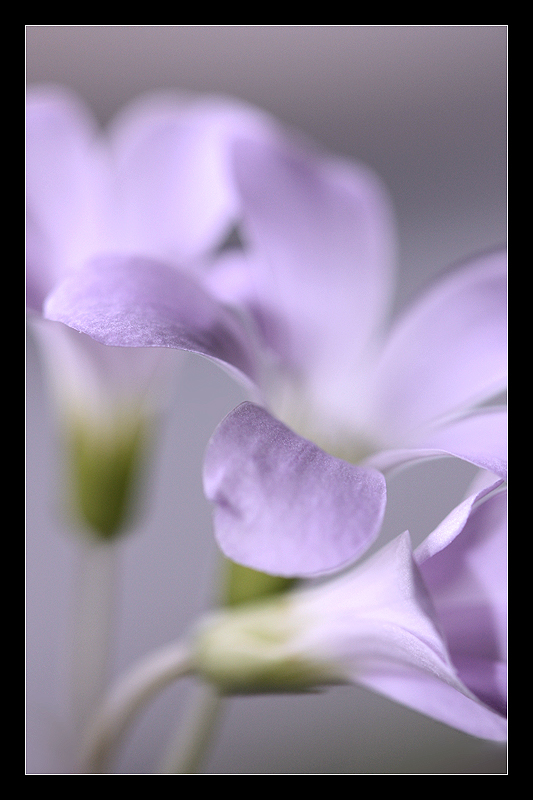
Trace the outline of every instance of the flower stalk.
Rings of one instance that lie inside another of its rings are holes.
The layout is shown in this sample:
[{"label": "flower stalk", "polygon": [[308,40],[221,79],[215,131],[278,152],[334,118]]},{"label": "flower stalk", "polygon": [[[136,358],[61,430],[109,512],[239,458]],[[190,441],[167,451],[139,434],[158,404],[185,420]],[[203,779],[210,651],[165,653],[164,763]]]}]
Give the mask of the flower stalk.
[{"label": "flower stalk", "polygon": [[87,728],[84,742],[82,763],[88,773],[105,773],[130,723],[143,706],[170,683],[191,673],[192,667],[190,648],[188,642],[176,642],[151,654],[134,667],[111,691]]},{"label": "flower stalk", "polygon": [[78,571],[74,609],[74,626],[72,656],[72,711],[74,728],[80,735],[94,709],[100,703],[106,689],[110,672],[111,649],[114,639],[114,625],[117,555],[115,543],[80,536],[80,562]]}]

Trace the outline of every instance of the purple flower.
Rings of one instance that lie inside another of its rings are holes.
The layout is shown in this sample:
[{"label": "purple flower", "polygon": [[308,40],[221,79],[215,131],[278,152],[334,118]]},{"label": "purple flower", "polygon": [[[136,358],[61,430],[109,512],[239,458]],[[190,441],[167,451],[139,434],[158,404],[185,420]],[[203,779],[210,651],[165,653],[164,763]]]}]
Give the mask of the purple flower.
[{"label": "purple flower", "polygon": [[387,320],[393,288],[395,257],[394,229],[387,195],[375,177],[355,164],[316,156],[288,144],[280,145],[241,139],[234,147],[236,179],[243,205],[243,235],[248,249],[233,270],[241,269],[240,297],[255,316],[276,371],[268,386],[269,410],[297,431],[333,452],[355,461],[379,454],[371,463],[387,469],[432,451],[459,455],[499,474],[505,471],[505,416],[502,408],[480,408],[506,387],[506,253],[503,249],[475,258],[446,274],[392,325]]},{"label": "purple flower", "polygon": [[[150,96],[125,110],[104,135],[83,105],[65,89],[35,88],[27,92],[27,296],[30,323],[44,358],[61,430],[71,457],[69,472],[73,475],[76,515],[100,535],[110,537],[124,525],[132,496],[133,479],[150,438],[155,415],[166,405],[175,356],[168,351],[106,347],[102,344],[167,345],[165,336],[171,328],[177,346],[203,353],[248,374],[253,370],[248,343],[234,314],[218,304],[189,273],[193,266],[219,246],[235,216],[236,198],[228,173],[226,139],[236,126],[240,131],[259,120],[237,105],[215,99],[196,100],[185,97]],[[126,301],[138,309],[139,317],[128,327],[129,339],[106,332],[106,337],[79,335],[85,325],[64,326],[50,310],[70,285],[89,304],[80,315],[90,320],[109,314],[121,303],[113,296],[124,272],[131,277],[124,285]],[[183,321],[172,318],[165,327],[165,309],[176,302],[184,307]],[[93,292],[82,293],[90,274],[106,278]],[[136,290],[130,283],[140,275]]]},{"label": "purple flower", "polygon": [[[249,386],[252,398],[293,430],[338,457],[361,465],[343,467],[345,480],[367,511],[359,513],[351,545],[325,547],[312,556],[296,544],[280,547],[277,528],[270,529],[271,544],[245,560],[247,528],[234,513],[232,540],[216,531],[226,556],[260,570],[303,575],[337,568],[358,557],[378,533],[385,501],[385,483],[373,467],[384,472],[422,458],[453,454],[501,476],[505,471],[505,412],[486,403],[506,386],[505,314],[506,257],[503,251],[485,255],[448,274],[389,330],[385,327],[393,285],[395,251],[393,222],[387,195],[376,176],[358,165],[326,157],[251,108],[201,105],[189,114],[183,153],[180,138],[163,135],[159,116],[150,110],[113,140],[118,169],[104,203],[107,238],[83,252],[74,270],[56,269],[57,278],[41,294],[45,317],[80,331],[102,344],[138,348],[153,347],[189,350],[211,358],[231,370]],[[241,433],[236,420],[217,434],[219,459],[211,455],[205,474],[210,498],[218,496],[217,475],[231,473],[231,455],[241,445],[247,457],[259,438],[252,433],[254,415],[259,433],[274,425],[276,441],[284,440],[283,430],[258,407],[248,407]],[[237,223],[242,246],[207,261],[200,256],[230,222]],[[240,465],[224,500],[235,510],[231,491],[243,496]],[[88,171],[81,156],[75,162],[69,178],[83,182]],[[173,238],[191,224],[195,233],[180,251]],[[299,439],[300,465],[310,456],[321,459],[309,443]],[[46,254],[37,225],[30,230],[42,263]],[[257,445],[255,470],[271,469]],[[289,445],[283,452],[288,474],[296,456]],[[193,201],[188,205],[181,190],[192,188]],[[70,233],[75,222],[65,221],[55,222]],[[331,531],[321,533],[338,543],[335,524]],[[67,115],[64,125],[70,131],[73,119]],[[120,233],[117,244],[112,241],[115,227]],[[44,138],[42,123],[35,138]],[[332,474],[341,467],[332,459]],[[194,182],[198,161],[200,178]]]},{"label": "purple flower", "polygon": [[[387,199],[375,178],[354,165],[315,157],[288,144],[283,148],[247,140],[235,144],[235,171],[243,202],[245,255],[235,254],[228,268],[227,297],[236,294],[253,315],[271,360],[267,384],[268,410],[292,428],[341,458],[388,473],[415,461],[449,455],[460,457],[503,478],[506,474],[506,409],[488,404],[506,385],[506,254],[503,249],[480,256],[446,274],[387,330],[385,323],[392,282],[393,236]],[[323,474],[335,475],[336,463],[332,458],[329,469],[302,483],[300,470],[294,469],[294,448],[301,448],[300,467],[305,462],[304,444],[262,409],[245,404],[228,416],[216,432],[206,457],[204,477],[205,495],[215,503],[215,535],[225,555],[254,569],[285,575],[307,575],[334,570],[357,558],[371,542],[380,524],[367,497],[360,497],[370,513],[351,514],[353,528],[347,529],[343,521],[344,498],[331,502],[337,512],[319,532],[320,521],[309,527],[279,525],[276,508],[287,514],[297,501],[312,510],[323,485]],[[272,506],[271,497],[275,468],[284,473],[276,488],[285,498],[284,505]],[[378,482],[370,473],[353,473],[352,482],[373,481],[373,499],[378,498]],[[348,484],[331,478],[334,493],[343,491]]]},{"label": "purple flower", "polygon": [[302,691],[336,683],[357,683],[471,735],[494,740],[506,739],[506,494],[495,485],[476,493],[459,505],[413,554],[408,532],[398,537],[365,562],[322,583],[308,586],[271,599],[216,614],[199,629],[196,659],[199,671],[226,693]]}]

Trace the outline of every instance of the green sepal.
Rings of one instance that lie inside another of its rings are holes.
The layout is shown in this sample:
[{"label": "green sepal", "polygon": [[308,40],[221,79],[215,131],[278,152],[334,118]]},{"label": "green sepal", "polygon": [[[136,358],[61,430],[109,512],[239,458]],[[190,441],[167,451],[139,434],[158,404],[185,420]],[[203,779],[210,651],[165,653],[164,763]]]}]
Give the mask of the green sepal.
[{"label": "green sepal", "polygon": [[283,593],[294,586],[297,579],[269,575],[241,565],[227,559],[225,559],[225,583],[223,588],[222,605],[231,607],[264,599]]},{"label": "green sepal", "polygon": [[74,514],[80,518],[99,539],[110,540],[121,534],[131,519],[140,464],[143,460],[144,440],[140,428],[130,428],[115,435],[105,436],[81,424],[72,428],[70,432],[69,450],[71,458],[71,489]]}]

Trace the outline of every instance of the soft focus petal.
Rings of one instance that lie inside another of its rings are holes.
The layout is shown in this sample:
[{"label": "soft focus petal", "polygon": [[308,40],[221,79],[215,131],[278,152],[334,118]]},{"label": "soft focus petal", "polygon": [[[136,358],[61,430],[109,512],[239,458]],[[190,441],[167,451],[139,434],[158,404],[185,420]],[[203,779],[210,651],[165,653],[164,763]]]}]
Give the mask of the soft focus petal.
[{"label": "soft focus petal", "polygon": [[434,430],[428,434],[419,447],[399,450],[386,450],[369,457],[366,463],[388,474],[405,467],[421,461],[448,456],[455,456],[503,478],[507,478],[507,410],[499,408],[481,408],[476,412]]},{"label": "soft focus petal", "polygon": [[[123,109],[104,133],[79,99],[62,87],[30,87],[27,98],[27,179],[29,259],[29,281],[37,281],[41,297],[58,281],[91,257],[104,252],[126,252],[174,262],[191,261],[218,246],[235,223],[240,202],[236,192],[230,162],[231,143],[236,136],[248,135],[259,140],[280,134],[277,125],[267,114],[237,101],[221,98],[202,98],[175,93],[150,93]],[[48,248],[35,249],[36,241]],[[38,292],[30,288],[31,298]]]},{"label": "soft focus petal", "polygon": [[202,280],[204,286],[224,304],[236,308],[249,310],[254,307],[254,283],[249,261],[240,249],[233,248],[220,253],[204,274]]},{"label": "soft focus petal", "polygon": [[506,477],[507,469],[507,408],[490,408],[486,407],[471,413],[464,417],[432,431],[423,443],[428,449],[436,448],[443,450],[483,468],[489,470],[502,477]]},{"label": "soft focus petal", "polygon": [[451,661],[429,596],[413,559],[408,534],[403,534],[367,561],[340,578],[336,578],[315,589],[302,590],[297,601],[302,612],[309,615],[308,639],[300,642],[301,649],[321,660],[329,658],[337,663],[345,678],[361,684],[431,717],[476,736],[503,741],[506,735],[506,722],[499,714],[484,706],[459,678]]},{"label": "soft focus petal", "polygon": [[160,93],[143,97],[123,110],[113,123],[110,131],[111,145],[116,166],[116,191],[122,219],[125,245],[136,253],[181,262],[197,257],[218,244],[235,222],[239,201],[235,192],[229,161],[230,143],[236,135],[248,134],[257,138],[268,137],[275,125],[266,114],[236,101],[216,97],[201,99],[184,94]]},{"label": "soft focus petal", "polygon": [[444,629],[452,658],[460,676],[467,686],[489,705],[501,713],[505,713],[506,705],[505,667],[506,663],[507,609],[507,497],[504,491],[489,494],[490,487],[469,498],[450,515],[441,524],[416,551],[416,558],[425,582],[431,594],[440,622]]},{"label": "soft focus petal", "polygon": [[253,380],[256,367],[249,343],[249,336],[234,315],[222,306],[192,279],[167,265],[147,259],[115,256],[108,256],[94,260],[62,283],[48,299],[45,308],[45,317],[62,322],[104,344],[125,347],[169,347],[201,354],[236,372],[242,379]]},{"label": "soft focus petal", "polygon": [[64,89],[54,88],[28,89],[26,112],[26,178],[28,251],[27,274],[30,295],[42,299],[51,288],[90,253],[101,232],[99,223],[104,192],[105,176],[103,153],[95,121],[77,98]]},{"label": "soft focus petal", "polygon": [[506,252],[502,250],[478,258],[444,278],[405,315],[393,331],[377,368],[374,407],[376,424],[390,445],[395,443],[397,447],[417,445],[434,423],[489,399],[506,387],[507,368],[506,321]]},{"label": "soft focus petal", "polygon": [[281,366],[306,394],[306,401],[317,405],[318,413],[331,417],[346,411],[345,403],[357,410],[357,400],[364,387],[358,384],[369,346],[383,323],[392,290],[392,268],[395,252],[392,216],[387,195],[376,177],[368,170],[355,164],[321,158],[311,151],[290,142],[273,146],[244,139],[234,147],[236,177],[243,204],[243,235],[255,284],[255,313],[259,316],[265,339],[281,361]]},{"label": "soft focus petal", "polygon": [[215,504],[214,515],[215,535],[222,550],[230,559],[259,571],[290,577],[319,574],[338,569],[359,557],[371,544],[379,530],[385,508],[385,481],[375,470],[359,468],[328,455],[310,442],[298,436],[263,409],[246,402],[232,412],[220,425],[212,438],[207,451],[204,468],[204,489],[207,497]]},{"label": "soft focus petal", "polygon": [[51,243],[30,209],[27,209],[26,222],[26,306],[29,311],[41,314],[44,301],[55,281],[55,274],[53,263],[52,247]]}]

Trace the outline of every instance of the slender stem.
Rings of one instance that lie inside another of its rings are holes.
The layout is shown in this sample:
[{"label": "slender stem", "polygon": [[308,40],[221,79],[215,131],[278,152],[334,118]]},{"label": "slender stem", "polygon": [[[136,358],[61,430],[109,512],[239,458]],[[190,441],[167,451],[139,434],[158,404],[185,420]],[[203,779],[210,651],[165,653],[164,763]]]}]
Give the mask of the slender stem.
[{"label": "slender stem", "polygon": [[160,770],[158,774],[194,774],[198,772],[213,736],[215,727],[219,719],[221,709],[222,699],[215,687],[209,684],[200,684],[195,687],[195,692],[190,706],[169,748]]},{"label": "slender stem", "polygon": [[102,698],[106,687],[110,669],[110,653],[115,600],[116,547],[114,543],[81,539],[82,550],[76,592],[72,662],[73,684],[72,708],[74,729],[79,735]]},{"label": "slender stem", "polygon": [[121,738],[135,715],[157,692],[172,682],[191,673],[193,668],[189,646],[182,642],[177,642],[151,654],[131,670],[116,686],[108,696],[89,727],[85,740],[83,763],[88,773],[104,773],[120,742]]},{"label": "slender stem", "polygon": [[[160,767],[159,774],[194,774],[198,771],[213,736],[215,727],[220,715],[222,699],[218,691],[213,685],[201,683],[195,687],[187,710],[171,740]],[[227,582],[225,573],[229,563],[226,559],[219,556],[217,564],[220,573],[224,576],[217,588],[216,593],[218,595],[216,605],[226,605],[227,597]]]}]

